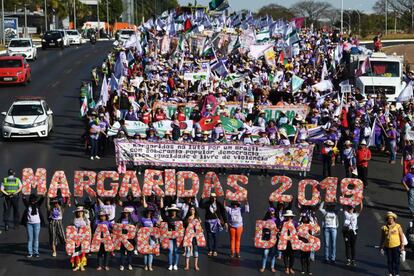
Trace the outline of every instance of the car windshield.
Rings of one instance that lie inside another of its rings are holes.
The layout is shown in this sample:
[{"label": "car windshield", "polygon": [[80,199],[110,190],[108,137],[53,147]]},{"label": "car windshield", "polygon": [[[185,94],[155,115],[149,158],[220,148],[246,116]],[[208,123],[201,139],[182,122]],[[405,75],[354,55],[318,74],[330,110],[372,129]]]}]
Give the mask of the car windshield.
[{"label": "car windshield", "polygon": [[67,34],[70,35],[75,36],[73,35],[78,35],[78,32],[76,31],[67,31]]},{"label": "car windshield", "polygon": [[56,32],[49,32],[45,33],[44,38],[60,38],[61,36],[60,32],[54,31]]},{"label": "car windshield", "polygon": [[17,68],[22,67],[22,61],[20,60],[11,59],[9,60],[0,60],[0,68]]},{"label": "car windshield", "polygon": [[123,35],[130,35],[130,36],[135,33],[134,32],[133,30],[123,30],[125,31],[120,31],[120,34]]},{"label": "car windshield", "polygon": [[[371,59],[370,63],[370,67],[367,71],[363,76],[378,77],[399,77],[400,75],[400,65],[398,62],[380,61],[372,61]],[[362,62],[361,61],[360,66],[362,66]]]},{"label": "car windshield", "polygon": [[36,116],[41,115],[44,113],[41,105],[39,104],[27,105],[23,105],[19,104],[17,105],[13,105],[12,109],[10,110],[9,115],[14,116]]},{"label": "car windshield", "polygon": [[12,40],[9,45],[9,47],[30,47],[31,45],[30,41],[28,40]]}]

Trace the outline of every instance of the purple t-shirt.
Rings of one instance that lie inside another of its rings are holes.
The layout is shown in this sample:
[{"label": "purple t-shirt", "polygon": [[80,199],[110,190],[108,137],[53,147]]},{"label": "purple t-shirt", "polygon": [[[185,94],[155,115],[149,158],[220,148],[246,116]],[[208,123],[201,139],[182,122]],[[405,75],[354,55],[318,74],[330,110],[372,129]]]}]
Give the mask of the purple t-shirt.
[{"label": "purple t-shirt", "polygon": [[409,188],[414,188],[414,174],[410,172],[411,173],[406,174],[404,178],[403,179],[403,180]]}]

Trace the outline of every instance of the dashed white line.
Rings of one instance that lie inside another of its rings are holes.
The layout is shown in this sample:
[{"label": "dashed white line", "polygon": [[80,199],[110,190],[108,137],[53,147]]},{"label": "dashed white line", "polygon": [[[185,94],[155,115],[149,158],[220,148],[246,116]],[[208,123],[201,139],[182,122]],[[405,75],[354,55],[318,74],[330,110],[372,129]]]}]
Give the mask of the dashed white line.
[{"label": "dashed white line", "polygon": [[54,87],[58,85],[59,83],[60,85],[60,81],[55,81],[57,82],[53,83],[51,87]]},{"label": "dashed white line", "polygon": [[64,72],[66,73],[64,74],[70,74],[72,72],[72,68],[70,68]]}]

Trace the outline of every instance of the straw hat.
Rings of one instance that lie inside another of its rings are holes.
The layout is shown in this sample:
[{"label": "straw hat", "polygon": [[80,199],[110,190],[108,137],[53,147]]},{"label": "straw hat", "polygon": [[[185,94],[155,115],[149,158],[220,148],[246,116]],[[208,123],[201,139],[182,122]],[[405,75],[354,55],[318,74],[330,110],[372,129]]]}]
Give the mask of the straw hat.
[{"label": "straw hat", "polygon": [[331,146],[335,145],[334,144],[334,142],[330,140],[327,140],[323,143]]},{"label": "straw hat", "polygon": [[345,145],[352,145],[352,142],[350,140],[346,140],[344,144]]},{"label": "straw hat", "polygon": [[393,212],[389,211],[386,213],[386,218],[392,217],[392,219],[393,217],[395,221],[397,219],[397,215]]},{"label": "straw hat", "polygon": [[294,215],[292,210],[287,210],[285,214],[282,215],[285,217],[294,217],[295,215],[295,213]]},{"label": "straw hat", "polygon": [[133,212],[133,208],[131,207],[127,207],[123,208],[122,214],[123,213],[132,213]]},{"label": "straw hat", "polygon": [[171,207],[167,207],[166,210],[167,211],[179,211],[180,209],[175,205],[177,204],[172,204]]},{"label": "straw hat", "polygon": [[77,206],[75,210],[73,211],[74,213],[79,212],[84,212],[85,210],[83,206]]}]

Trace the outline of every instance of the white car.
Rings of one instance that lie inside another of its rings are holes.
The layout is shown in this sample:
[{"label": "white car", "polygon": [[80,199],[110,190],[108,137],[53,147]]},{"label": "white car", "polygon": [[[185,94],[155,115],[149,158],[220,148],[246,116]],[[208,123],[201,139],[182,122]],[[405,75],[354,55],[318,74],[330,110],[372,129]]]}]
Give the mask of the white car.
[{"label": "white car", "polygon": [[69,43],[72,45],[81,45],[85,42],[81,36],[81,34],[76,30],[67,30],[66,32],[69,39]]},{"label": "white car", "polygon": [[53,113],[44,99],[37,97],[22,97],[16,99],[11,106],[8,112],[2,112],[1,114],[5,117],[2,126],[2,134],[3,138],[25,138],[48,137],[53,128]]},{"label": "white car", "polygon": [[36,60],[37,58],[37,49],[32,40],[27,38],[15,38],[10,41],[10,42],[7,49],[7,54],[10,56],[22,56],[29,60]]},{"label": "white car", "polygon": [[70,41],[69,37],[67,33],[67,30],[61,29],[58,29],[54,31],[58,31],[61,32],[63,38],[64,46],[66,47],[70,47]]}]

